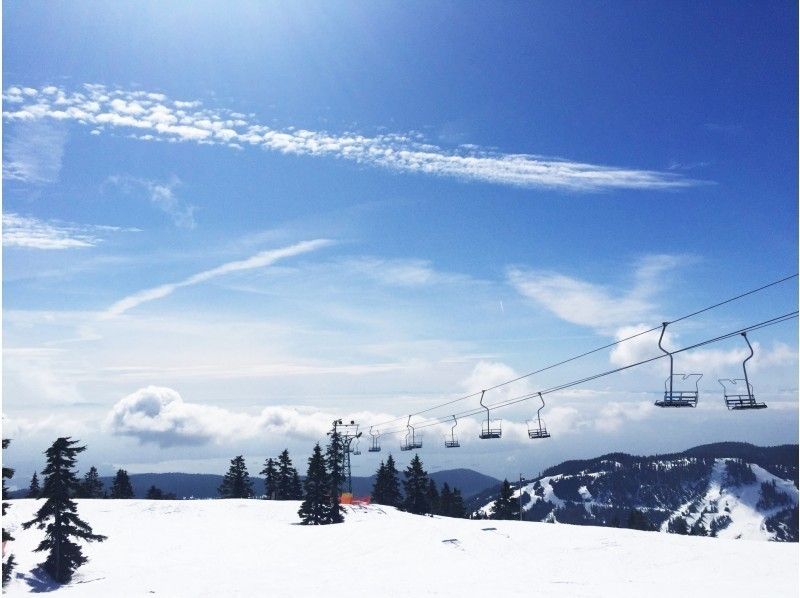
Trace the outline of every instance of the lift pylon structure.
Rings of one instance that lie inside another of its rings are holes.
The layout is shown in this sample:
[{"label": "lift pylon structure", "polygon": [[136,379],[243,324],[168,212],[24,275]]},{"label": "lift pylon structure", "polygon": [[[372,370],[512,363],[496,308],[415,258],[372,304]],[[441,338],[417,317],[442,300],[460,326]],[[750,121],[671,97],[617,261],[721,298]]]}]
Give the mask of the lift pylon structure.
[{"label": "lift pylon structure", "polygon": [[767,404],[757,402],[754,395],[752,386],[749,381],[746,365],[747,361],[753,357],[754,351],[747,337],[746,332],[742,332],[741,335],[745,340],[750,351],[750,355],[744,359],[742,364],[744,379],[718,379],[719,383],[723,386],[723,390],[725,403],[728,410],[739,410],[762,409],[767,408]]},{"label": "lift pylon structure", "polygon": [[[658,343],[659,348],[669,357],[670,363],[670,375],[665,381],[664,399],[654,402],[657,407],[672,407],[676,408],[685,407],[696,407],[699,397],[699,381],[702,377],[702,374],[674,374],[674,362],[672,353],[663,348],[662,341],[669,322],[663,322],[661,334]],[[695,389],[681,390],[676,390],[674,386],[674,381],[684,382],[693,378],[695,382]]]},{"label": "lift pylon structure", "polygon": [[451,432],[449,440],[445,435],[445,439],[444,443],[446,448],[456,448],[461,447],[457,438],[454,434],[454,430],[458,423],[455,415],[452,415],[454,422],[451,428]]},{"label": "lift pylon structure", "polygon": [[351,447],[352,443],[361,437],[362,433],[358,431],[359,425],[352,420],[348,423],[344,423],[342,419],[338,419],[333,422],[332,431],[327,435],[338,435],[341,442],[344,470],[347,480],[348,488],[348,492],[352,493],[351,459],[350,460],[351,453],[359,455],[361,451],[354,453]]},{"label": "lift pylon structure", "polygon": [[369,449],[368,447],[368,452],[381,452],[381,447],[378,440],[380,433],[374,434],[372,431],[372,427],[371,425],[369,432],[371,439],[371,443]]},{"label": "lift pylon structure", "polygon": [[480,405],[486,410],[486,422],[482,425],[482,429],[479,438],[484,439],[500,439],[502,432],[500,420],[496,420],[492,421],[490,418],[490,409],[483,402],[484,396],[486,391],[482,389],[480,401]]},{"label": "lift pylon structure", "polygon": [[530,439],[537,439],[548,438],[551,436],[540,416],[541,410],[546,406],[541,392],[537,392],[542,403],[541,407],[537,411],[537,424],[535,427],[530,424],[532,424],[532,420],[528,422],[528,433]]}]

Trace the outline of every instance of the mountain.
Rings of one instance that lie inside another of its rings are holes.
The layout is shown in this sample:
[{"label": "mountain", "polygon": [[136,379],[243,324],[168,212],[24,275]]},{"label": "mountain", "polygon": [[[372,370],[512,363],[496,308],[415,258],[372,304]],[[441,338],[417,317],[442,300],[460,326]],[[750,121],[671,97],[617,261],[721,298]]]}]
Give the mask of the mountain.
[{"label": "mountain", "polygon": [[[523,518],[527,520],[602,526],[631,527],[684,534],[781,541],[798,541],[798,445],[758,447],[744,443],[718,443],[696,447],[680,453],[640,457],[617,452],[592,459],[567,461],[544,471],[538,479],[525,481],[520,489],[516,484],[514,496],[523,504]],[[499,488],[495,488],[474,496],[470,507],[477,515],[488,515]]]},{"label": "mountain", "polygon": [[[434,480],[439,490],[445,482],[452,488],[457,488],[461,491],[463,499],[467,500],[490,487],[494,487],[501,482],[497,479],[480,473],[470,469],[454,469],[429,473],[429,478]],[[371,493],[375,479],[375,475],[367,477],[352,477],[353,491],[356,496],[366,496]],[[402,483],[404,477],[401,469],[399,477]]]}]

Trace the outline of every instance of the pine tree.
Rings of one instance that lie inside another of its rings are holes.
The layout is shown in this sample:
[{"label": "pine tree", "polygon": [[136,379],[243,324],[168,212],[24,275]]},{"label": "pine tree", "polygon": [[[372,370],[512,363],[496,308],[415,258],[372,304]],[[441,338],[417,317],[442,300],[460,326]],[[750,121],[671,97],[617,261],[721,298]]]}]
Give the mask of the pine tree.
[{"label": "pine tree", "polygon": [[395,462],[391,454],[389,454],[386,462],[385,471],[385,482],[382,487],[383,497],[383,502],[381,504],[388,506],[399,507],[402,502],[402,497],[400,487],[399,473],[396,467]]},{"label": "pine tree", "polygon": [[652,528],[646,516],[642,512],[637,509],[631,509],[628,520],[628,528],[645,531],[651,531]]},{"label": "pine tree", "polygon": [[[2,515],[5,519],[7,509],[11,506],[4,500],[7,496],[8,490],[5,485],[5,480],[13,477],[15,469],[4,466],[2,468]],[[14,568],[16,564],[13,554],[9,554],[8,558],[2,562],[2,584],[5,585],[10,579]],[[4,528],[2,530],[2,540],[4,549],[7,542],[13,541],[14,537]],[[2,439],[2,449],[5,450],[10,443],[10,439]]]},{"label": "pine tree", "polygon": [[277,471],[275,462],[272,458],[268,458],[265,463],[264,469],[259,474],[264,475],[265,487],[265,495],[268,500],[272,500],[277,498]]},{"label": "pine tree", "polygon": [[440,514],[440,498],[439,493],[434,480],[429,478],[428,482],[428,486],[426,494],[429,506],[429,512],[433,514]]},{"label": "pine tree", "polygon": [[328,433],[330,437],[330,441],[326,449],[326,466],[330,474],[330,480],[337,497],[342,490],[345,478],[344,473],[344,446],[341,436],[335,426],[333,431]]},{"label": "pine tree", "polygon": [[689,535],[689,527],[685,518],[681,516],[677,516],[669,521],[667,529],[669,533],[674,533],[684,535]]},{"label": "pine tree", "polygon": [[221,486],[217,489],[222,498],[249,498],[253,496],[252,482],[249,477],[243,456],[240,455],[231,460],[230,468],[224,477]]},{"label": "pine tree", "polygon": [[113,499],[129,499],[134,498],[134,493],[127,471],[123,469],[119,469],[116,474],[111,489],[111,493],[110,497]]},{"label": "pine tree", "polygon": [[[84,498],[95,499],[104,497],[104,490],[102,481],[101,481],[96,467],[92,466],[81,481],[78,496],[80,498]],[[127,478],[127,472],[125,472],[125,478]],[[132,496],[132,488],[131,490],[131,498]]]},{"label": "pine tree", "polygon": [[30,484],[29,489],[26,495],[26,498],[31,498],[35,499],[38,498],[41,490],[39,483],[38,477],[36,472],[34,472]]},{"label": "pine tree", "polygon": [[[317,443],[308,462],[308,470],[304,483],[305,497],[298,511],[302,524],[307,525],[322,525],[341,522],[343,519],[339,510],[338,501],[338,493],[334,490],[319,443]],[[335,503],[336,509],[332,508]]]},{"label": "pine tree", "polygon": [[164,497],[163,491],[155,486],[156,485],[152,485],[148,490],[146,495],[146,499],[151,500],[162,500]]},{"label": "pine tree", "polygon": [[303,500],[303,487],[298,473],[296,469],[293,469],[292,479],[290,486],[290,499],[295,500]]},{"label": "pine tree", "polygon": [[459,518],[467,518],[467,512],[460,489],[453,487],[453,504],[451,512],[449,516]]},{"label": "pine tree", "polygon": [[[277,487],[277,498],[280,500],[290,500],[295,499],[299,489],[294,486],[299,480],[297,472],[293,466],[287,448],[278,456]],[[294,478],[298,478],[296,482]]]},{"label": "pine tree", "polygon": [[385,504],[386,467],[383,461],[381,461],[375,476],[375,480],[371,494],[371,502],[378,504]]},{"label": "pine tree", "polygon": [[430,512],[430,506],[428,496],[428,489],[429,487],[427,474],[424,470],[418,454],[416,454],[407,468],[404,473],[405,479],[403,482],[405,497],[403,504],[404,510],[416,514],[424,514]]},{"label": "pine tree", "polygon": [[76,504],[71,498],[77,491],[79,482],[73,469],[78,453],[85,451],[85,446],[77,446],[78,442],[68,437],[61,437],[46,451],[47,465],[43,471],[45,477],[40,497],[46,499],[33,520],[23,523],[22,528],[27,529],[36,524],[37,529],[45,529],[45,538],[34,551],[49,551],[47,558],[40,566],[58,583],[63,584],[70,581],[75,570],[88,560],[83,554],[80,546],[71,541],[72,536],[87,541],[103,541],[107,537],[93,533],[90,526],[78,517]]},{"label": "pine tree", "polygon": [[444,482],[442,488],[439,498],[439,505],[438,514],[444,516],[450,517],[453,505],[453,499],[452,492],[447,482]]},{"label": "pine tree", "polygon": [[510,484],[507,479],[502,482],[499,496],[492,507],[491,512],[491,518],[498,520],[511,520],[519,518],[518,502],[513,497],[513,491]]}]

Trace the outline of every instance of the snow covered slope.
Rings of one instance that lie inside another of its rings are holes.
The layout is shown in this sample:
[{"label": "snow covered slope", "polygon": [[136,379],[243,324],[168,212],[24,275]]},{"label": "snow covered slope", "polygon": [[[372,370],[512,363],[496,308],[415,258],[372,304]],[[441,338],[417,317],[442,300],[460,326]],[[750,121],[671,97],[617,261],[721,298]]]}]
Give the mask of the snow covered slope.
[{"label": "snow covered slope", "polygon": [[[589,468],[546,475],[522,486],[522,500],[525,519],[536,521],[598,525],[620,525],[624,528],[632,510],[637,510],[653,529],[714,536],[732,539],[798,541],[798,489],[793,480],[783,478],[758,465],[735,458],[681,458],[668,460],[650,459],[622,463],[610,460],[595,460]],[[491,500],[476,510],[481,514],[489,515],[493,504]],[[518,498],[521,490],[516,488],[513,497]],[[773,466],[773,471],[784,473],[783,469]]]},{"label": "snow covered slope", "polygon": [[[641,532],[631,530],[510,521],[490,522],[416,516],[377,506],[350,509],[343,525],[312,527],[298,526],[297,502],[274,502],[251,500],[166,501],[79,500],[79,512],[97,531],[110,537],[105,543],[85,546],[90,562],[78,571],[71,585],[55,589],[54,595],[97,597],[159,596],[170,597],[224,597],[265,595],[279,597],[355,596],[395,597],[455,596],[465,598],[476,596],[619,597],[704,595],[794,597],[798,592],[798,544],[757,543]],[[15,529],[16,541],[8,545],[20,563],[7,590],[9,596],[54,589],[32,572],[43,556],[31,552],[41,538],[41,531]],[[5,523],[13,528],[34,514],[36,500],[15,500]]]}]

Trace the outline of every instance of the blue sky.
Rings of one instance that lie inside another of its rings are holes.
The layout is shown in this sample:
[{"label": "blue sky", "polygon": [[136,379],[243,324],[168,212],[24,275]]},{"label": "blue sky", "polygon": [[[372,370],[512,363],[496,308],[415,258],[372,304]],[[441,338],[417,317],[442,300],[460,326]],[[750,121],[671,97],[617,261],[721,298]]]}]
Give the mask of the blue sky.
[{"label": "blue sky", "polygon": [[[287,445],[302,463],[333,417],[356,417],[364,424],[381,422],[484,388],[797,271],[797,12],[790,3],[334,3],[157,3],[25,3],[3,7],[3,435],[16,438],[8,457],[28,476],[55,435],[69,432],[90,444],[86,456],[104,471],[220,471],[233,455],[245,453],[252,468]],[[753,383],[770,410],[743,414],[724,411],[716,378],[738,375],[744,345],[735,339],[683,355],[677,365],[703,371],[701,406],[689,413],[664,413],[651,407],[666,374],[661,362],[550,397],[545,413],[554,437],[533,447],[523,428],[536,406],[525,404],[498,412],[508,432],[501,442],[475,440],[478,420],[462,422],[463,449],[445,452],[438,428],[426,429],[425,463],[432,469],[466,465],[501,477],[536,471],[560,460],[614,450],[643,453],[680,449],[716,439],[773,444],[797,441],[797,330],[794,321],[754,333]],[[797,309],[796,280],[675,326],[667,339],[678,347]],[[498,391],[489,403],[655,354],[653,335]],[[358,473],[372,473],[378,462],[365,456],[357,464]],[[397,453],[400,436],[383,439]]]}]

